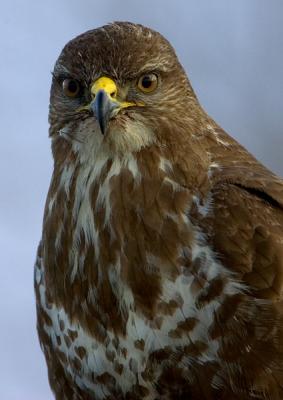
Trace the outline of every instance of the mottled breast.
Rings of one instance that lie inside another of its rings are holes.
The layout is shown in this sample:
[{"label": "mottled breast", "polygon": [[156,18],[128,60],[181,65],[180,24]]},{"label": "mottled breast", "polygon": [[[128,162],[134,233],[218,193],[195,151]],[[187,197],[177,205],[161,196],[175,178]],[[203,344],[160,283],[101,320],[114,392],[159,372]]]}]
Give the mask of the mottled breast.
[{"label": "mottled breast", "polygon": [[240,285],[232,281],[228,271],[218,261],[197,224],[191,218],[192,210],[197,208],[199,213],[206,213],[209,208],[209,190],[204,200],[179,184],[174,178],[173,167],[168,160],[148,152],[146,158],[130,156],[110,160],[106,158],[97,159],[94,165],[67,164],[62,168],[60,178],[53,182],[53,193],[46,208],[45,222],[46,230],[36,268],[36,288],[42,314],[45,334],[51,338],[51,347],[41,338],[46,353],[54,351],[70,377],[83,389],[95,394],[97,399],[134,393],[140,398],[161,398],[157,386],[167,386],[167,374],[170,368],[178,372],[176,381],[180,391],[180,380],[195,379],[190,369],[218,363],[218,341],[210,337],[209,332],[214,322],[214,316],[225,298],[241,291]]}]

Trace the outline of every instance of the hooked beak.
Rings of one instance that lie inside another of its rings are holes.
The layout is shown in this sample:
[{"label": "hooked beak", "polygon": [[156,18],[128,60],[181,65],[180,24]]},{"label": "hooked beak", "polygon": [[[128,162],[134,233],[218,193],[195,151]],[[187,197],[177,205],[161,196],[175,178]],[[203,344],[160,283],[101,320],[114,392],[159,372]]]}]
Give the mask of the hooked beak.
[{"label": "hooked beak", "polygon": [[90,106],[91,109],[94,113],[96,117],[100,127],[101,132],[104,136],[104,134],[107,128],[109,121],[113,115],[115,110],[119,109],[119,105],[118,102],[112,101],[111,97],[109,95],[106,91],[102,89],[97,92],[95,98],[92,102]]},{"label": "hooked beak", "polygon": [[94,82],[91,87],[91,92],[93,99],[89,106],[95,115],[99,124],[102,135],[107,131],[107,129],[110,119],[118,113],[120,109],[125,108],[132,106],[143,105],[141,104],[117,100],[117,94],[118,90],[115,82],[111,78],[105,77],[101,77]]}]

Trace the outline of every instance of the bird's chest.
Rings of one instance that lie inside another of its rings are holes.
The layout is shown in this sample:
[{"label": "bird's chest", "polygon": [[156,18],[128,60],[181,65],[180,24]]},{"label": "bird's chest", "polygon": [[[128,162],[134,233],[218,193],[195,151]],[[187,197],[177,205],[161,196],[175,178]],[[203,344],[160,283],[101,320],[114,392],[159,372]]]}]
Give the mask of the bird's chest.
[{"label": "bird's chest", "polygon": [[[95,171],[89,170],[75,176],[75,171],[65,171],[63,185],[69,198],[64,206],[60,206],[62,222],[56,233],[52,232],[58,213],[56,209],[56,197],[52,198],[46,222],[45,255],[37,279],[41,308],[48,316],[44,329],[51,339],[52,344],[67,373],[83,388],[98,393],[97,398],[101,398],[111,390],[122,390],[123,394],[139,385],[144,388],[144,394],[156,395],[150,382],[163,378],[163,370],[176,363],[175,352],[179,354],[177,364],[182,366],[189,362],[192,352],[200,364],[209,359],[216,360],[217,342],[210,340],[208,333],[221,293],[217,293],[217,302],[210,288],[210,282],[225,280],[223,267],[217,262],[211,250],[201,238],[198,228],[191,223],[190,212],[194,200],[192,194],[179,186],[165,174],[141,175],[134,160],[130,160],[126,166],[113,164],[106,170]],[[231,289],[223,283],[223,292]]]},{"label": "bird's chest", "polygon": [[44,236],[46,279],[53,296],[67,306],[71,315],[78,315],[82,305],[104,325],[115,324],[112,329],[124,333],[125,328],[122,324],[132,304],[149,319],[155,315],[158,300],[163,292],[164,282],[174,282],[189,267],[192,257],[192,246],[197,243],[196,229],[191,223],[189,214],[193,201],[193,195],[170,178],[164,168],[157,166],[151,170],[142,171],[134,157],[124,161],[116,161],[109,164],[105,160],[84,168],[67,167],[62,171],[58,186],[50,198],[46,211]]},{"label": "bird's chest", "polygon": [[[116,327],[114,311],[111,320],[93,312],[88,318],[91,309],[86,306],[86,301],[82,297],[80,314],[71,319],[69,309],[63,305],[56,305],[46,294],[46,285],[43,265],[36,271],[36,283],[39,296],[39,319],[43,325],[41,339],[45,351],[49,359],[55,357],[62,366],[67,377],[73,381],[85,392],[95,393],[96,399],[111,398],[124,398],[127,394],[138,395],[140,399],[150,399],[161,398],[154,382],[166,387],[167,383],[166,374],[180,373],[177,382],[183,376],[190,377],[189,365],[201,366],[206,363],[215,363],[217,359],[218,342],[209,338],[209,329],[213,322],[213,315],[217,308],[217,301],[212,301],[197,308],[196,301],[201,296],[202,291],[196,286],[200,283],[193,276],[182,272],[176,280],[164,279],[161,286],[159,297],[155,304],[153,313],[147,316],[139,306],[131,289],[125,288],[121,294],[119,307],[123,308],[122,330]],[[103,308],[104,298],[97,298],[97,309]],[[114,304],[113,309],[117,315],[117,320],[120,320],[119,311]]]}]

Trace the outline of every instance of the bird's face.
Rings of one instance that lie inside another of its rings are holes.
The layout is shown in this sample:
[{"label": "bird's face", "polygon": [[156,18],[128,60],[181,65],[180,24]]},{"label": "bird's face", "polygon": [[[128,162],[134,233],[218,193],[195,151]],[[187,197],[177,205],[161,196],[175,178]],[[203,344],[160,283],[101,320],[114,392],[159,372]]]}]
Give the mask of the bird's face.
[{"label": "bird's face", "polygon": [[167,126],[182,121],[184,110],[189,101],[195,98],[186,76],[170,44],[159,34],[147,28],[127,23],[115,23],[86,33],[74,39],[65,46],[54,68],[51,94],[49,119],[50,123],[50,134],[55,140],[62,139],[72,142],[80,152],[97,153],[103,151],[118,153],[136,152],[142,148],[156,143],[160,145],[165,140],[160,133],[160,125]]}]

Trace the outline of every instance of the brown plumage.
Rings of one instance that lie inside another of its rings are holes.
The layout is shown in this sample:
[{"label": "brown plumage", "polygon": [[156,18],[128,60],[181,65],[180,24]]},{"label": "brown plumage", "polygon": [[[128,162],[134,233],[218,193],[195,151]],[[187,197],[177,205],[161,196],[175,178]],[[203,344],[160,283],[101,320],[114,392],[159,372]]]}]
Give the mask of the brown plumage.
[{"label": "brown plumage", "polygon": [[35,274],[39,337],[47,362],[50,384],[57,400],[126,399],[228,399],[283,399],[283,315],[282,300],[283,264],[283,183],[229,136],[203,111],[171,46],[160,34],[142,26],[128,23],[114,23],[81,35],[67,44],[55,65],[50,104],[50,132],[54,162],[54,169],[45,209],[42,238],[39,246]]}]

